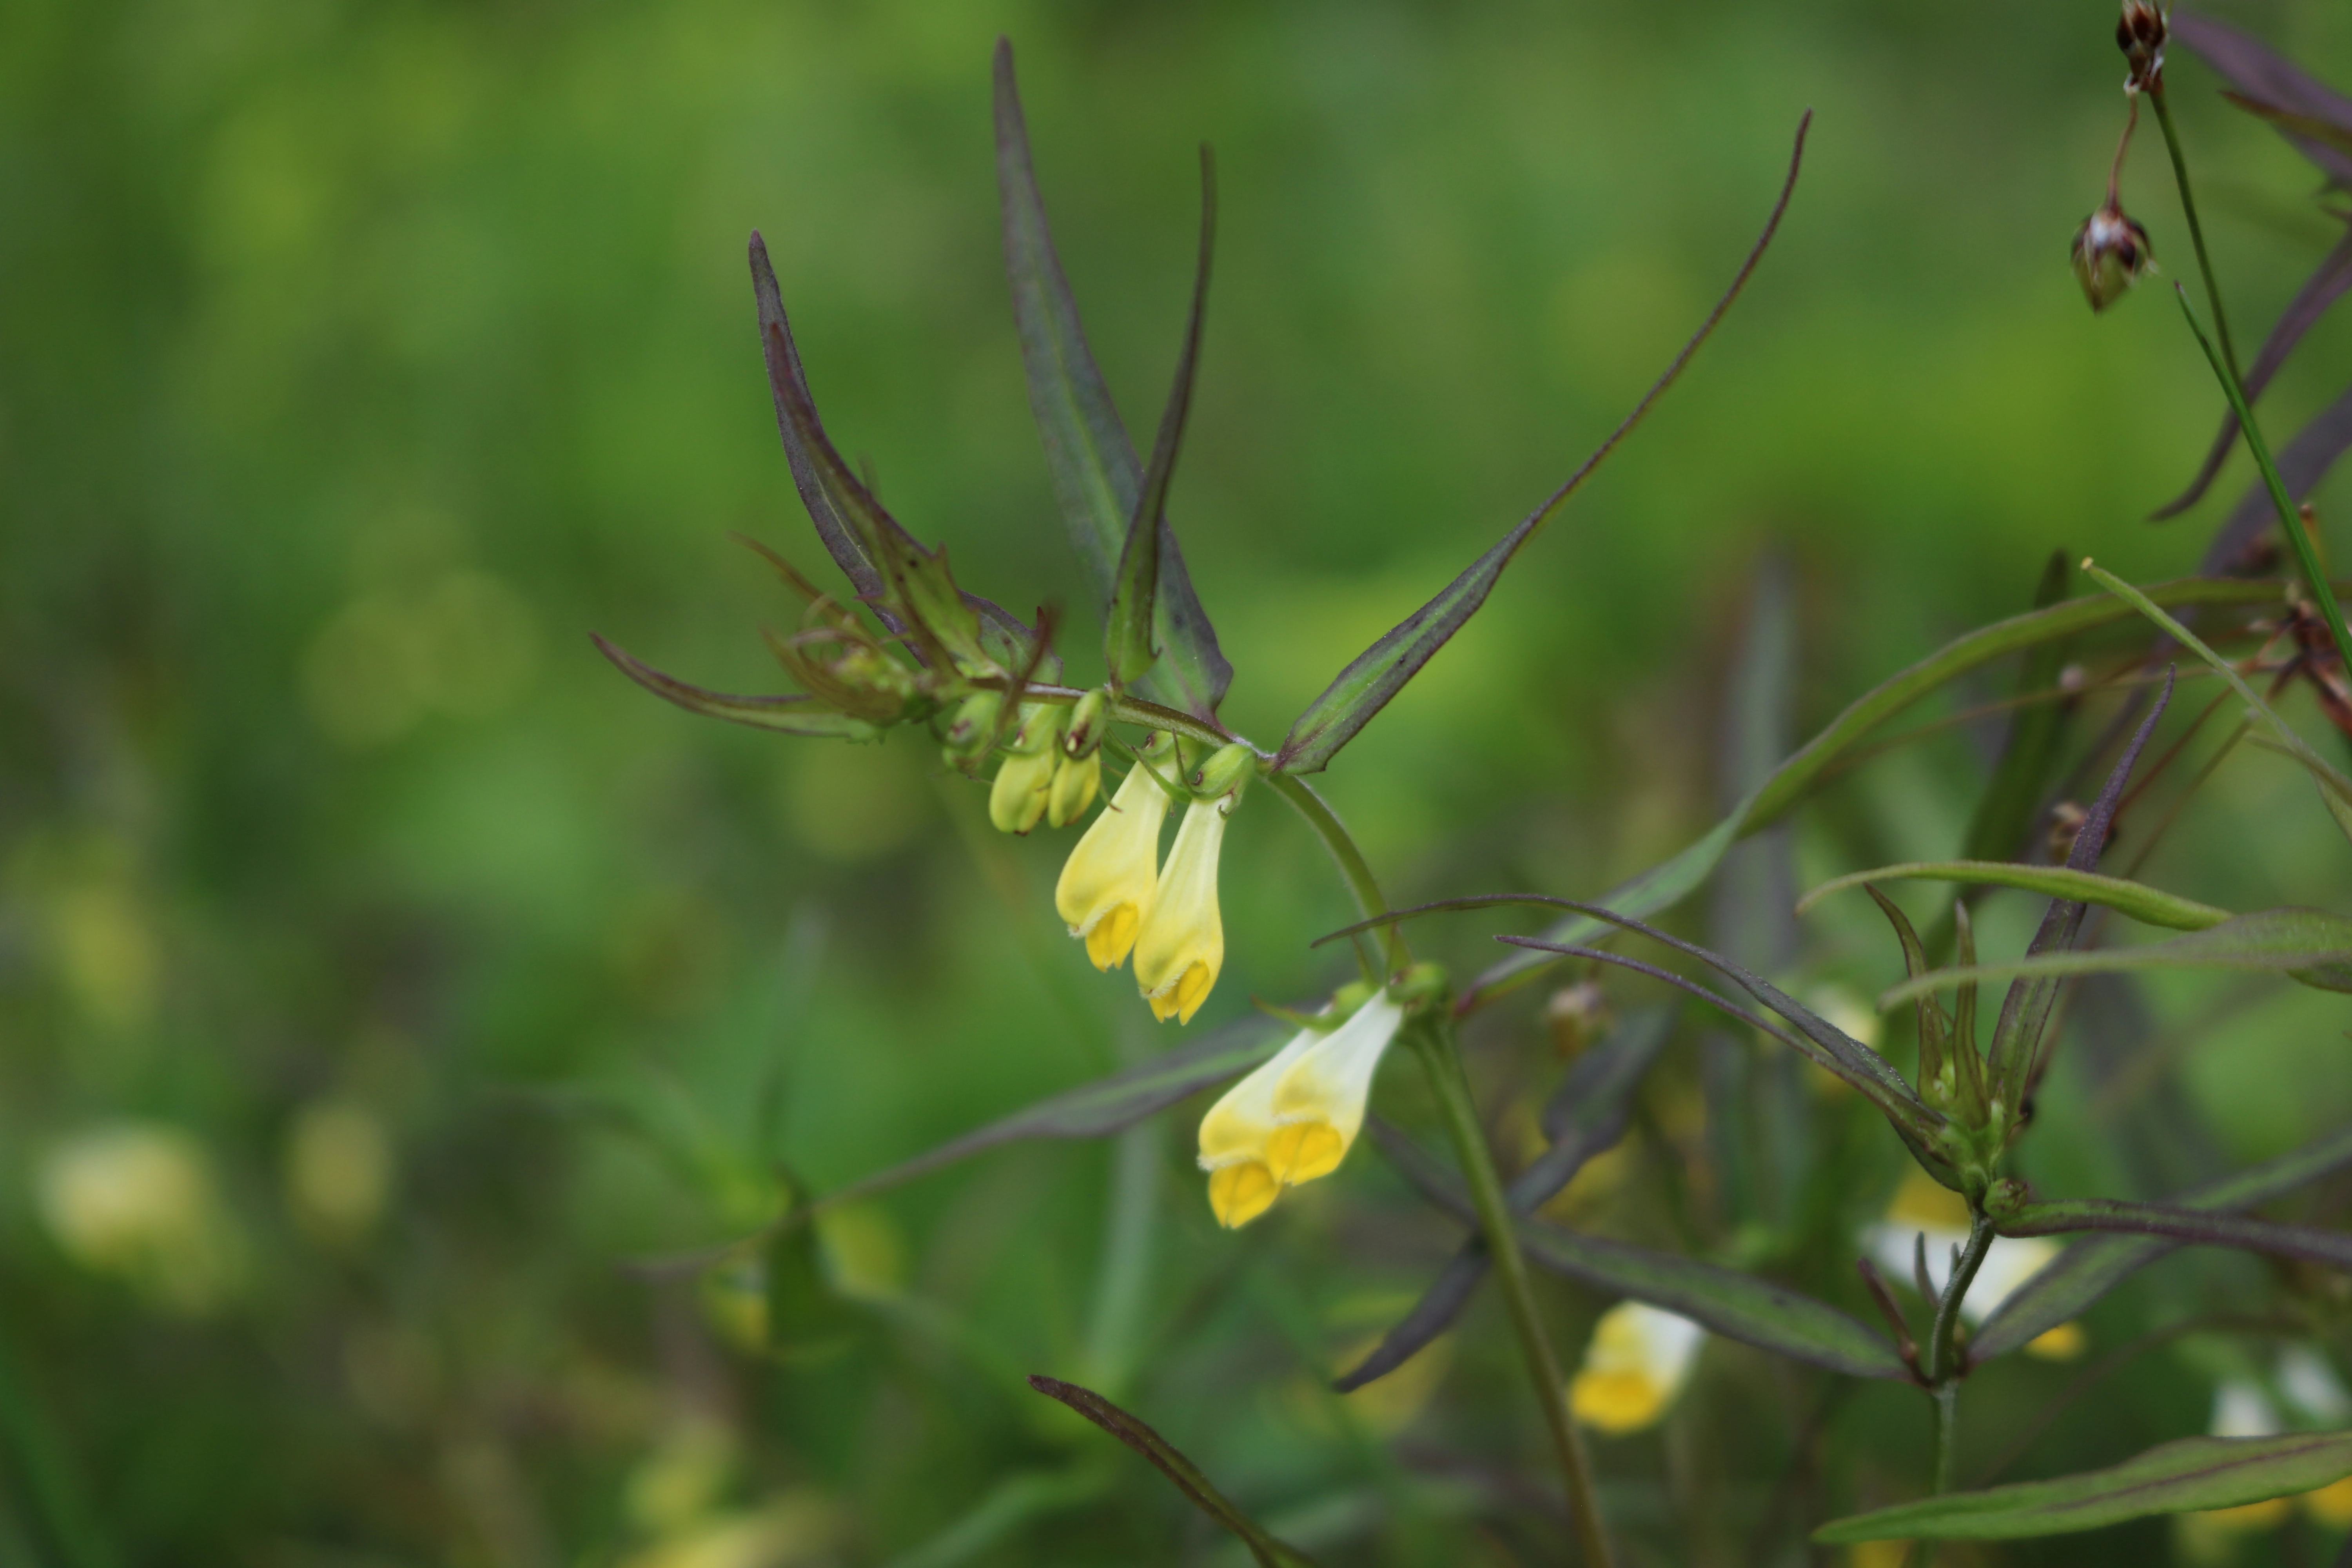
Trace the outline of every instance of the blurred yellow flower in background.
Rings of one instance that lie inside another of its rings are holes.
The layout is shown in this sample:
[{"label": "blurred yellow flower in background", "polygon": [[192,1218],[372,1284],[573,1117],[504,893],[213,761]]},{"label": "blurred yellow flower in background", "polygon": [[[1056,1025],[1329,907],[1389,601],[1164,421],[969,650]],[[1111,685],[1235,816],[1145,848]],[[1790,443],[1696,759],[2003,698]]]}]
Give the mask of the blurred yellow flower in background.
[{"label": "blurred yellow flower in background", "polygon": [[1688,1380],[1706,1333],[1700,1325],[1683,1316],[1640,1302],[1623,1300],[1605,1312],[1596,1324],[1580,1369],[1572,1379],[1569,1389],[1571,1413],[1578,1422],[1612,1436],[1643,1429],[1660,1421]]},{"label": "blurred yellow flower in background", "polygon": [[84,1268],[126,1279],[167,1310],[195,1315],[212,1310],[233,1295],[241,1279],[244,1247],[241,1236],[219,1195],[207,1157],[196,1140],[176,1128],[143,1121],[123,1121],[81,1132],[51,1148],[37,1172],[38,1208],[45,1226],[63,1250]]}]

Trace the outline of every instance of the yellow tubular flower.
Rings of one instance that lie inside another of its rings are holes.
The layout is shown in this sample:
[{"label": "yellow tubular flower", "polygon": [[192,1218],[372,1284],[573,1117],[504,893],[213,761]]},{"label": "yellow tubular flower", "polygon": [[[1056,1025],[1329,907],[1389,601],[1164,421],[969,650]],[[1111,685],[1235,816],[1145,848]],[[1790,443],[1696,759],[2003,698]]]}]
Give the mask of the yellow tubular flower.
[{"label": "yellow tubular flower", "polygon": [[1276,1054],[1230,1089],[1203,1118],[1199,1133],[1199,1165],[1210,1173],[1209,1197],[1218,1221],[1226,1228],[1237,1228],[1265,1213],[1278,1196],[1282,1184],[1266,1161],[1266,1144],[1276,1131],[1274,1108],[1276,1087],[1295,1063],[1328,1037],[1307,1028],[1295,1037]]},{"label": "yellow tubular flower", "polygon": [[1623,1301],[1604,1313],[1596,1325],[1581,1367],[1570,1383],[1570,1399],[1572,1415],[1579,1423],[1612,1435],[1636,1431],[1659,1421],[1688,1379],[1706,1332],[1699,1325],[1682,1316],[1638,1302]]},{"label": "yellow tubular flower", "polygon": [[1066,864],[1056,888],[1056,909],[1073,936],[1085,940],[1089,958],[1098,969],[1108,970],[1124,963],[1155,900],[1159,840],[1170,797],[1146,767],[1135,765],[1108,805],[1079,840]]},{"label": "yellow tubular flower", "polygon": [[1285,1185],[1298,1184],[1330,1173],[1341,1163],[1360,1129],[1373,1077],[1382,1056],[1402,1021],[1402,1010],[1384,995],[1375,995],[1340,1026],[1299,1057],[1273,1089],[1274,1130],[1265,1145],[1265,1163]]},{"label": "yellow tubular flower", "polygon": [[1213,988],[1222,966],[1223,942],[1217,896],[1218,860],[1231,797],[1191,804],[1160,874],[1156,900],[1144,918],[1134,947],[1138,987],[1160,1022],[1173,1016],[1188,1024]]}]

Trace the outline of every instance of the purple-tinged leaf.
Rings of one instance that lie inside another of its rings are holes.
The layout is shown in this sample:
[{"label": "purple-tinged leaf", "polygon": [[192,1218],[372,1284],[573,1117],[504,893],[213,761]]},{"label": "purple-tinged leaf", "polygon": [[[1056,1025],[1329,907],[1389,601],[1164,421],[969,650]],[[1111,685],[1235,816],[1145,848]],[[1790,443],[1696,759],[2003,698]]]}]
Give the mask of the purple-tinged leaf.
[{"label": "purple-tinged leaf", "polygon": [[[1532,1213],[1565,1187],[1591,1158],[1614,1146],[1623,1137],[1635,1092],[1671,1036],[1675,1010],[1663,1006],[1629,1016],[1603,1043],[1579,1058],[1548,1102],[1540,1121],[1551,1146],[1511,1181],[1506,1196],[1516,1213]],[[1404,1319],[1392,1327],[1363,1362],[1332,1384],[1338,1393],[1348,1394],[1395,1370],[1453,1325],[1486,1278],[1490,1263],[1482,1239],[1465,1243]]]},{"label": "purple-tinged leaf", "polygon": [[1242,1540],[1260,1568],[1312,1568],[1312,1560],[1267,1533],[1226,1499],[1193,1462],[1143,1421],[1090,1390],[1041,1374],[1032,1374],[1027,1381],[1034,1390],[1068,1406],[1130,1447],[1166,1476],[1196,1508]]},{"label": "purple-tinged leaf", "polygon": [[1354,659],[1296,721],[1276,758],[1276,768],[1297,774],[1318,771],[1376,715],[1483,605],[1497,580],[1519,551],[1639,423],[1677,377],[1737,300],[1771,242],[1794,191],[1811,118],[1810,110],[1800,122],[1787,177],[1763,231],[1716,308],[1633,410],[1569,479],[1439,594]]},{"label": "purple-tinged leaf", "polygon": [[[2013,983],[2004,999],[1987,1055],[1987,1092],[1990,1100],[2014,1112],[2021,1103],[2026,1086],[2032,1082],[2042,1034],[2063,982],[2056,978],[2027,975]],[[2065,863],[2068,869],[2095,872],[2127,783],[2146,744],[2168,708],[2176,678],[2169,668],[2162,692],[2133,737],[2078,830]],[[2087,908],[2078,900],[2054,897],[2028,950],[2029,958],[2072,948]]]},{"label": "purple-tinged leaf", "polygon": [[2180,1243],[2227,1247],[2316,1263],[2352,1272],[2352,1233],[2269,1221],[2235,1214],[2107,1199],[2074,1199],[2027,1204],[1998,1223],[1999,1234],[2016,1237],[2048,1236],[2090,1231],[2158,1237]]},{"label": "purple-tinged leaf", "polygon": [[2057,1479],[1937,1496],[1833,1521],[1813,1531],[1813,1542],[1829,1546],[1874,1541],[2026,1539],[2086,1531],[2156,1515],[2235,1507],[2316,1489],[2352,1474],[2352,1432],[2243,1438],[2190,1437],[2162,1445],[2109,1468]]},{"label": "purple-tinged leaf", "polygon": [[[907,637],[910,627],[891,607],[887,557],[928,559],[930,553],[887,513],[834,451],[816,411],[762,236],[754,230],[750,239],[750,259],[765,362],[782,438],[795,485],[823,543],[863,601],[869,603],[892,634]],[[980,595],[963,592],[961,601],[978,619],[977,637],[981,650],[1008,672],[1029,663],[1036,635],[1008,612]],[[1041,668],[1041,679],[1058,680],[1060,661],[1049,653]]]},{"label": "purple-tinged leaf", "polygon": [[1183,344],[1135,513],[1129,523],[1105,623],[1105,662],[1113,681],[1123,687],[1142,679],[1161,652],[1153,635],[1159,578],[1168,530],[1164,504],[1192,401],[1214,244],[1216,197],[1213,159],[1206,144],[1202,147],[1202,217],[1195,281]]},{"label": "purple-tinged leaf", "polygon": [[[2169,20],[2173,35],[2192,48],[2240,92],[2259,101],[2346,130],[2352,130],[2352,100],[2334,91],[2251,36],[2198,15],[2176,10]],[[2337,185],[2352,192],[2352,153],[2310,135],[2285,130],[2287,139]]]},{"label": "purple-tinged leaf", "polygon": [[[2352,447],[2352,391],[2346,392],[2305,425],[2277,457],[2276,467],[2291,499],[2304,501],[2341,456]],[[2207,574],[2219,574],[2237,569],[2263,531],[2276,523],[2278,515],[2266,484],[2258,479],[2227,518],[2200,565]]]},{"label": "purple-tinged leaf", "polygon": [[[1893,1346],[1857,1320],[1810,1297],[1736,1270],[1568,1230],[1539,1219],[1526,1216],[1517,1221],[1517,1237],[1528,1259],[1545,1269],[1612,1295],[1640,1300],[1688,1317],[1719,1334],[1846,1375],[1910,1380],[1913,1374]],[[1377,1117],[1368,1117],[1365,1126],[1386,1158],[1429,1200],[1475,1233],[1479,1226],[1476,1213],[1460,1182],[1397,1129]]]},{"label": "purple-tinged leaf", "polygon": [[[2250,405],[2258,398],[2302,338],[2352,284],[2352,229],[2331,249],[2279,318],[2244,378],[2245,395]],[[2200,500],[2217,476],[2239,433],[2234,412],[2225,412],[2221,427],[2200,468],[2182,494],[2150,514],[2152,521],[2178,516]]]},{"label": "purple-tinged leaf", "polygon": [[[1055,492],[1078,557],[1102,604],[1115,593],[1117,566],[1143,492],[1144,471],[1089,348],[1069,284],[1054,248],[1017,91],[1010,43],[1000,38],[994,66],[995,139],[1007,267],[1030,395]],[[1151,627],[1160,661],[1135,686],[1138,694],[1211,721],[1233,676],[1188,575],[1172,528],[1163,527]]]},{"label": "purple-tinged leaf", "polygon": [[[2110,1234],[2075,1243],[2004,1299],[1969,1343],[1972,1359],[1986,1360],[2020,1348],[2049,1330],[2078,1317],[2134,1272],[2173,1250],[2180,1243],[2162,1237]],[[2278,1158],[2173,1197],[2168,1205],[2178,1209],[2227,1211],[2248,1208],[2283,1195],[2352,1164],[2352,1128],[2345,1128]]]},{"label": "purple-tinged leaf", "polygon": [[690,711],[765,730],[797,735],[863,741],[877,740],[881,732],[873,723],[819,707],[806,695],[751,696],[724,694],[694,686],[654,668],[593,632],[590,637],[601,652],[625,674],[657,696]]}]

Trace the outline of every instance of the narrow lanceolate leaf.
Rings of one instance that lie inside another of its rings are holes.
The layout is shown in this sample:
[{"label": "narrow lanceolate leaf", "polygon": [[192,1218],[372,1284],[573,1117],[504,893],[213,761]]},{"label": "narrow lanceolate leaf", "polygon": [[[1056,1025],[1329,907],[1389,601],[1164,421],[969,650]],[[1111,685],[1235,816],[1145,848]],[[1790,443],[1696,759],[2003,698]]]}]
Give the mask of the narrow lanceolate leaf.
[{"label": "narrow lanceolate leaf", "polygon": [[1481,606],[1501,574],[1522,548],[1648,413],[1717,325],[1744,288],[1774,236],[1795,188],[1811,111],[1801,121],[1786,181],[1764,229],[1721,300],[1633,412],[1569,479],[1433,598],[1352,661],[1296,721],[1277,757],[1276,767],[1297,774],[1318,771],[1378,713]]},{"label": "narrow lanceolate leaf", "polygon": [[[2303,502],[2352,443],[2352,391],[2347,391],[2313,417],[2276,455],[2276,468],[2291,500]],[[2252,544],[2278,520],[2275,505],[2265,482],[2258,478],[2233,509],[2208,549],[2200,569],[2210,572],[2238,569]]]},{"label": "narrow lanceolate leaf", "polygon": [[[2326,87],[2252,37],[2207,18],[2183,12],[2171,17],[2172,35],[2196,51],[2239,92],[2256,100],[2341,130],[2352,132],[2352,100]],[[2352,192],[2352,153],[2332,140],[2282,126],[2282,133],[2337,186]]]},{"label": "narrow lanceolate leaf", "polygon": [[1031,1387],[1077,1412],[1137,1452],[1165,1475],[1195,1507],[1243,1541],[1260,1568],[1312,1568],[1311,1559],[1271,1536],[1226,1499],[1192,1460],[1140,1419],[1092,1391],[1041,1374],[1028,1377]]},{"label": "narrow lanceolate leaf", "polygon": [[1999,1223],[2003,1236],[2047,1236],[2093,1231],[2159,1237],[2186,1244],[2221,1247],[2299,1259],[2352,1272],[2352,1233],[2269,1221],[2235,1214],[2103,1199],[2077,1199],[2029,1204]]},{"label": "narrow lanceolate leaf", "polygon": [[[995,59],[995,131],[1006,261],[1029,389],[1055,493],[1078,556],[1101,602],[1108,605],[1116,589],[1117,568],[1144,492],[1144,470],[1090,351],[1068,282],[1053,246],[1015,83],[1011,46],[1000,38]],[[1192,584],[1172,530],[1162,523],[1151,626],[1160,659],[1136,686],[1138,694],[1211,721],[1233,675]]]},{"label": "narrow lanceolate leaf", "polygon": [[1105,625],[1106,664],[1115,682],[1124,687],[1140,680],[1160,656],[1153,632],[1159,579],[1166,536],[1165,502],[1192,399],[1214,242],[1216,200],[1213,159],[1205,144],[1202,149],[1202,205],[1195,283],[1181,351],[1137,507],[1127,533]]},{"label": "narrow lanceolate leaf", "polygon": [[2231,912],[2123,879],[2062,867],[2039,866],[2003,861],[1957,860],[1895,864],[1837,878],[1809,891],[1796,907],[1801,913],[1832,893],[1877,882],[1912,879],[2017,888],[2057,898],[2109,908],[2146,923],[2182,931],[2201,931],[2231,918]]},{"label": "narrow lanceolate leaf", "polygon": [[[2346,237],[2331,249],[2281,315],[2244,377],[2245,395],[2250,404],[2258,398],[2305,334],[2352,284],[2352,229],[2348,229]],[[2182,494],[2151,514],[2152,521],[2178,516],[2200,500],[2217,476],[2235,441],[2239,428],[2234,412],[2224,412],[2221,427],[2200,469]]]},{"label": "narrow lanceolate leaf", "polygon": [[2205,969],[2282,973],[2319,989],[2352,991],[2352,921],[2321,910],[2285,907],[2232,917],[2207,930],[2162,942],[2130,948],[2050,952],[2009,962],[1936,970],[1892,987],[1879,998],[1882,1007],[1970,980],[2020,978],[2046,983],[2087,973],[2178,969]]},{"label": "narrow lanceolate leaf", "polygon": [[865,721],[818,707],[812,699],[803,695],[750,696],[719,693],[687,683],[650,667],[593,632],[590,637],[601,652],[623,672],[652,692],[690,711],[750,726],[796,735],[868,741],[877,739],[881,731]]},{"label": "narrow lanceolate leaf", "polygon": [[[818,416],[762,237],[756,230],[750,238],[750,259],[763,352],[781,435],[797,489],[823,543],[863,600],[874,605],[887,628],[903,637],[910,628],[893,603],[894,563],[928,563],[933,555],[878,506],[835,452]],[[1008,612],[977,595],[960,594],[963,610],[975,618],[979,648],[1003,669],[1013,671],[1030,661],[1036,636]],[[1059,660],[1048,654],[1040,679],[1059,679]],[[962,617],[951,611],[947,618],[961,625]]]},{"label": "narrow lanceolate leaf", "polygon": [[[2019,1349],[2050,1329],[2077,1318],[2133,1272],[2173,1250],[2180,1243],[2161,1237],[2107,1233],[2074,1244],[2006,1298],[1970,1342],[1970,1355],[1981,1361]],[[2268,1202],[2352,1164],[2352,1128],[2345,1128],[2278,1158],[2169,1199],[2168,1207],[2232,1212]]]},{"label": "narrow lanceolate leaf", "polygon": [[[1697,841],[1603,896],[1599,901],[1622,913],[1647,915],[1670,907],[1706,880],[1730,844],[1777,821],[1792,808],[1827,769],[1845,756],[1866,734],[1953,679],[2007,656],[2127,619],[2130,608],[2094,595],[2019,616],[1969,633],[1864,694],[1777,769],[1766,782]],[[2184,578],[2130,592],[2147,602],[2148,614],[2158,605],[2253,605],[2276,603],[2284,586],[2275,581]],[[1465,989],[1459,1005],[1464,1012],[1507,994],[1555,961],[1547,952],[1522,951],[1487,969]],[[1580,916],[1560,921],[1540,934],[1553,946],[1581,945],[1605,928]]]},{"label": "narrow lanceolate leaf", "polygon": [[[1521,1247],[1536,1265],[1598,1289],[1643,1301],[1683,1314],[1726,1337],[1848,1375],[1908,1380],[1913,1374],[1892,1345],[1856,1320],[1811,1298],[1736,1270],[1585,1235],[1531,1217],[1517,1224]],[[1392,1126],[1372,1117],[1366,1124],[1384,1155],[1431,1201],[1475,1233],[1479,1222],[1461,1183]]]},{"label": "narrow lanceolate leaf", "polygon": [[[1993,1101],[2012,1108],[2020,1106],[2036,1076],[2036,1066],[2046,1025],[2063,984],[2059,978],[2021,971],[2005,996],[1986,1056],[1989,1096]],[[2127,746],[2077,830],[2065,864],[2067,870],[2094,873],[2112,827],[2126,787],[2144,749],[2168,706],[2177,678],[2168,668],[2163,689]],[[2074,899],[2054,897],[2027,951],[2028,959],[2060,954],[2072,948],[2083,923],[2087,906]]]},{"label": "narrow lanceolate leaf", "polygon": [[[1670,1037],[1676,1010],[1671,1006],[1646,1009],[1628,1016],[1606,1040],[1579,1058],[1547,1104],[1541,1122],[1551,1145],[1512,1181],[1506,1195],[1516,1213],[1531,1213],[1562,1190],[1591,1158],[1614,1146],[1623,1136],[1636,1091]],[[1392,1327],[1361,1363],[1334,1382],[1335,1391],[1347,1394],[1394,1371],[1453,1324],[1486,1278],[1490,1265],[1482,1239],[1465,1243],[1406,1317]]]},{"label": "narrow lanceolate leaf", "polygon": [[2324,1433],[2254,1438],[2192,1437],[2159,1446],[2110,1468],[2053,1479],[1934,1497],[1834,1521],[1814,1531],[1814,1542],[1831,1545],[1885,1540],[1998,1540],[2032,1538],[2087,1531],[2155,1515],[2233,1507],[2315,1489],[2352,1474],[2352,1433]]}]

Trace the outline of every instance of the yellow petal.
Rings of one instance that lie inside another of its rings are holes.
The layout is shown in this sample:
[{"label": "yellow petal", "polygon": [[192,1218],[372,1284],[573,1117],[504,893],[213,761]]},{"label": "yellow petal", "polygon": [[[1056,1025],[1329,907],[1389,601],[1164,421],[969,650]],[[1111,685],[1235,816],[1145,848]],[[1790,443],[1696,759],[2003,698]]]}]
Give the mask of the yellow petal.
[{"label": "yellow petal", "polygon": [[1572,1378],[1570,1393],[1571,1415],[1582,1425],[1614,1435],[1638,1430],[1654,1424],[1664,1413],[1668,1392],[1639,1371],[1583,1372]]},{"label": "yellow petal", "polygon": [[1133,903],[1121,903],[1101,913],[1083,936],[1089,958],[1098,970],[1108,971],[1123,963],[1132,947],[1139,922],[1138,910]]},{"label": "yellow petal", "polygon": [[1243,1226],[1269,1209],[1281,1191],[1281,1184],[1265,1164],[1255,1160],[1223,1166],[1210,1173],[1209,1192],[1212,1207],[1220,1224],[1228,1229]]},{"label": "yellow petal", "polygon": [[1097,968],[1108,969],[1124,962],[1156,897],[1159,839],[1169,796],[1145,768],[1136,767],[1074,848],[1056,884],[1056,909],[1074,936],[1086,940],[1089,957]]},{"label": "yellow petal", "polygon": [[1273,1112],[1277,1130],[1268,1142],[1268,1161],[1287,1184],[1296,1184],[1326,1175],[1339,1166],[1360,1131],[1371,1084],[1381,1058],[1402,1021],[1402,1010],[1382,994],[1367,1001],[1347,1022],[1305,1051],[1274,1088]]},{"label": "yellow petal", "polygon": [[1285,1184],[1296,1185],[1328,1174],[1339,1167],[1349,1144],[1334,1127],[1319,1121],[1277,1126],[1266,1145],[1266,1161]]},{"label": "yellow petal", "polygon": [[2087,1346],[2087,1334],[2079,1321],[2070,1321],[2055,1326],[2027,1342],[2022,1348],[2027,1354],[2043,1360],[2062,1362],[2077,1359]]}]

